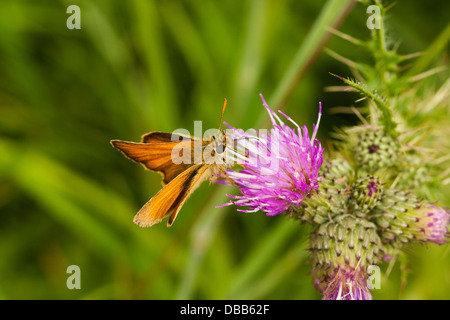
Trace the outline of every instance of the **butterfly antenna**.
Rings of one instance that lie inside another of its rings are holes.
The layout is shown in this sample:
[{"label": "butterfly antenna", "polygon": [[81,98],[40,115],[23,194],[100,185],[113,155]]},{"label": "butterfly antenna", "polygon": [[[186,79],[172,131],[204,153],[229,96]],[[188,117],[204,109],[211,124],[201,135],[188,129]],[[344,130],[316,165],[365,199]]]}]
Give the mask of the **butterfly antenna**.
[{"label": "butterfly antenna", "polygon": [[223,118],[223,117],[227,102],[227,100],[225,97],[224,102],[222,112],[219,125],[219,133],[220,131],[221,126]]}]

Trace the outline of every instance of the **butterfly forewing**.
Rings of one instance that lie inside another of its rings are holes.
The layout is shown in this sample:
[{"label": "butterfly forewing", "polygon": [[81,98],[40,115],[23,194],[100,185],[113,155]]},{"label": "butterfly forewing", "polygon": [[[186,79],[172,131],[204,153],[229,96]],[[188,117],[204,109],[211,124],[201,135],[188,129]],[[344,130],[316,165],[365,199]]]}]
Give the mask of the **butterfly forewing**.
[{"label": "butterfly forewing", "polygon": [[[146,143],[138,143],[116,140],[112,141],[113,146],[121,151],[125,156],[134,161],[140,163],[147,169],[160,172],[163,176],[163,184],[167,184],[174,178],[194,164],[193,153],[189,154],[183,155],[183,150],[192,150],[194,146],[194,141],[169,142],[163,143],[156,143],[152,144]],[[173,157],[173,152],[174,148],[180,149],[177,155],[180,163],[174,166]]]},{"label": "butterfly forewing", "polygon": [[141,137],[141,142],[144,143],[163,143],[185,141],[195,140],[197,139],[191,137],[185,136],[178,134],[162,132],[151,132],[146,134]]}]

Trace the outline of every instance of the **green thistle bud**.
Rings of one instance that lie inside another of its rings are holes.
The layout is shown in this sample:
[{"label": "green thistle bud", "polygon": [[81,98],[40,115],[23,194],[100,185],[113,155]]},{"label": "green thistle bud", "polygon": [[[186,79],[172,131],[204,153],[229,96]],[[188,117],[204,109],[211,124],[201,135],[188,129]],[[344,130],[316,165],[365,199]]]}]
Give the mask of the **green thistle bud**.
[{"label": "green thistle bud", "polygon": [[325,200],[332,215],[342,212],[342,209],[346,207],[348,200],[346,193],[349,183],[353,179],[354,171],[353,169],[347,161],[340,159],[335,159],[323,165],[319,171],[319,175],[322,177],[322,181],[319,183],[318,196]]},{"label": "green thistle bud", "polygon": [[381,242],[377,234],[376,225],[364,219],[360,219],[353,216],[345,215],[327,223],[320,225],[316,231],[312,233],[311,238],[310,249],[311,257],[316,269],[326,270],[353,269],[358,266],[362,268],[369,265],[377,264],[380,260]]},{"label": "green thistle bud", "polygon": [[303,222],[320,224],[328,221],[330,217],[338,214],[342,214],[347,204],[348,198],[345,194],[349,182],[352,178],[353,174],[353,170],[349,163],[341,159],[336,159],[323,164],[318,172],[322,179],[319,183],[319,189],[313,192],[303,200],[302,205],[294,208],[291,212],[292,217],[302,220]]},{"label": "green thistle bud", "polygon": [[352,189],[351,198],[352,199],[351,203],[354,211],[358,212],[362,212],[364,214],[368,212],[374,208],[380,200],[383,192],[383,187],[379,180],[379,178],[368,174],[365,178],[359,178],[354,184]]},{"label": "green thistle bud", "polygon": [[391,137],[387,135],[381,130],[371,131],[373,130],[368,130],[358,135],[358,141],[354,149],[354,153],[358,166],[364,170],[370,172],[374,172],[382,168],[391,166],[396,163],[398,152],[398,145]]},{"label": "green thistle bud", "polygon": [[427,165],[423,163],[419,156],[410,154],[407,154],[404,158],[400,165],[400,172],[398,184],[402,189],[411,190],[419,189],[426,183],[430,180],[429,169]]},{"label": "green thistle bud", "polygon": [[417,231],[414,225],[419,222],[416,210],[421,207],[421,201],[415,196],[409,192],[402,191],[393,189],[389,189],[384,192],[379,203],[375,207],[371,214],[372,219],[377,225],[379,230],[379,234],[383,242],[396,246],[408,243],[410,241],[415,239]]},{"label": "green thistle bud", "polygon": [[331,208],[330,204],[327,199],[322,197],[319,192],[316,191],[303,200],[302,205],[300,206],[293,207],[290,213],[292,218],[301,220],[303,222],[310,223],[321,224],[328,220],[331,214]]},{"label": "green thistle bud", "polygon": [[348,183],[348,181],[352,176],[354,171],[350,164],[346,160],[342,159],[334,159],[323,164],[319,170],[319,174],[324,180],[335,181],[335,183],[340,184]]},{"label": "green thistle bud", "polygon": [[375,225],[367,220],[348,215],[342,215],[333,220],[319,226],[317,230],[311,235],[310,250],[311,259],[314,265],[314,275],[316,288],[323,294],[323,299],[328,299],[332,300],[339,299],[372,299],[367,284],[368,275],[366,271],[369,265],[375,265],[380,262],[383,252],[381,248],[382,244],[377,234]]}]

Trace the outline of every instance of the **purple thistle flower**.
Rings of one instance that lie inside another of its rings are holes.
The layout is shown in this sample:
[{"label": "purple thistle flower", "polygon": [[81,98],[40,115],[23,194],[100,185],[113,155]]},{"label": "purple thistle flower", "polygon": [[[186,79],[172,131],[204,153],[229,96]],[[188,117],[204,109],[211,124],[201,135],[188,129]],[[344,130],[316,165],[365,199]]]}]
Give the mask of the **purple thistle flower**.
[{"label": "purple thistle flower", "polygon": [[358,268],[349,270],[340,269],[329,277],[324,288],[320,289],[322,283],[316,283],[323,296],[322,300],[373,300],[367,284],[367,280],[362,271]]},{"label": "purple thistle flower", "polygon": [[417,225],[420,231],[416,235],[418,239],[434,243],[441,245],[446,243],[448,239],[449,235],[448,230],[448,226],[450,222],[450,211],[446,208],[441,207],[434,204],[429,204],[417,210]]},{"label": "purple thistle flower", "polygon": [[[265,136],[262,131],[250,130],[251,134],[231,127],[232,130],[227,130],[227,139],[234,139],[236,146],[236,155],[238,159],[243,160],[244,169],[239,172],[227,170],[228,176],[240,190],[240,196],[227,195],[234,199],[223,206],[230,205],[247,206],[249,210],[237,210],[243,212],[253,212],[262,211],[269,215],[275,215],[288,212],[296,206],[301,205],[304,198],[319,187],[320,178],[318,172],[323,160],[323,149],[319,141],[315,139],[318,130],[321,114],[321,105],[319,111],[317,126],[313,124],[313,133],[311,139],[306,126],[300,128],[290,117],[279,111],[286,119],[295,125],[296,129],[291,128],[282,121],[275,112],[269,108],[262,95],[263,106],[269,112],[273,127]],[[229,184],[223,180],[218,183]]]},{"label": "purple thistle flower", "polygon": [[371,196],[377,192],[379,188],[379,184],[374,181],[370,181],[368,186],[367,187],[369,191],[368,192],[368,196]]}]

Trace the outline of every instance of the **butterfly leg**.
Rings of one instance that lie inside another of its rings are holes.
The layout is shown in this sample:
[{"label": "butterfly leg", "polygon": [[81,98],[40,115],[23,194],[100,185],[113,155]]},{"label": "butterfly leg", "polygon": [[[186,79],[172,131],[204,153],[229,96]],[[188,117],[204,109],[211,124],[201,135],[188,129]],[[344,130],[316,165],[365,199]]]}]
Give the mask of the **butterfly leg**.
[{"label": "butterfly leg", "polygon": [[236,188],[240,191],[240,189],[237,185],[228,175],[226,171],[223,167],[220,167],[227,180]]}]

